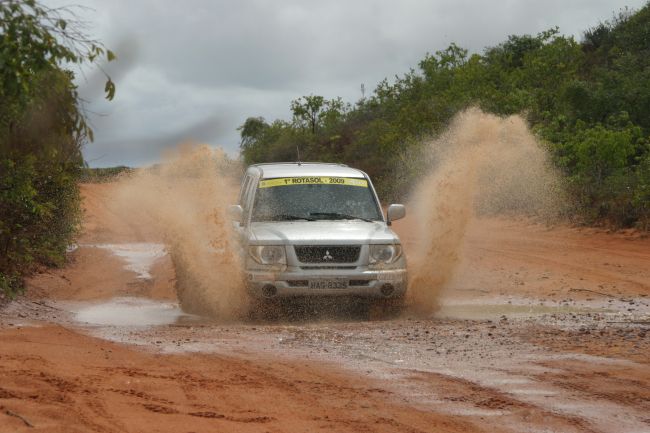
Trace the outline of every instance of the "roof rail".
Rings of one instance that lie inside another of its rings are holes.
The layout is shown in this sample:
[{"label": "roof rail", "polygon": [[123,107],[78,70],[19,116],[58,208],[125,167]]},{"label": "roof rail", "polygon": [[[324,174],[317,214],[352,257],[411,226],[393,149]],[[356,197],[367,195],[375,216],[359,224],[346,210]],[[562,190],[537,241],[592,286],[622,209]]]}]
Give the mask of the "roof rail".
[{"label": "roof rail", "polygon": [[347,164],[339,163],[317,162],[308,162],[302,161],[300,162],[275,162],[261,163],[251,164],[250,167],[256,166],[273,165],[279,165],[283,164],[290,165],[304,165],[308,164],[321,165],[336,165],[345,167],[349,167],[348,166]]}]

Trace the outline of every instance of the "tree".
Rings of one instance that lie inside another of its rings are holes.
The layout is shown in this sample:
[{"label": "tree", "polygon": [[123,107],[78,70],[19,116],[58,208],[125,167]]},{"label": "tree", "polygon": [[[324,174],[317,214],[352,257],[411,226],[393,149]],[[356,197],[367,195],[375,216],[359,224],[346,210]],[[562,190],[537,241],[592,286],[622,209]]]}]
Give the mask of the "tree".
[{"label": "tree", "polygon": [[[39,72],[57,70],[61,69],[60,65],[64,63],[81,65],[88,62],[93,63],[104,54],[109,62],[117,58],[113,52],[104,48],[102,44],[84,34],[72,9],[67,7],[49,8],[33,0],[0,0],[0,73],[0,97],[8,99],[16,99],[24,104],[32,93],[34,83]],[[115,85],[107,74],[105,88],[107,100],[113,99],[115,92]]]},{"label": "tree", "polygon": [[291,109],[293,116],[293,121],[296,126],[310,130],[312,134],[316,134],[319,128],[327,124],[331,125],[340,120],[345,113],[350,108],[339,98],[328,100],[321,96],[310,95],[301,97],[291,102]]},{"label": "tree", "polygon": [[241,140],[240,141],[240,146],[244,151],[254,146],[256,142],[260,139],[265,131],[270,127],[263,117],[249,117],[242,125],[237,128],[240,133]]},{"label": "tree", "polygon": [[294,123],[302,127],[307,126],[314,135],[316,132],[319,120],[319,114],[324,107],[325,101],[324,97],[311,95],[309,96],[304,96],[291,102],[291,109],[293,116]]},{"label": "tree", "polygon": [[[28,274],[38,265],[58,265],[64,262],[66,248],[77,230],[80,212],[77,180],[84,164],[81,149],[85,142],[92,139],[92,131],[86,122],[74,81],[74,73],[63,66],[95,63],[103,55],[109,62],[115,58],[114,54],[84,34],[71,8],[50,8],[32,0],[0,0],[0,128],[0,290],[11,294],[21,287],[23,277]],[[112,100],[116,87],[108,75],[105,88],[107,98]]]}]

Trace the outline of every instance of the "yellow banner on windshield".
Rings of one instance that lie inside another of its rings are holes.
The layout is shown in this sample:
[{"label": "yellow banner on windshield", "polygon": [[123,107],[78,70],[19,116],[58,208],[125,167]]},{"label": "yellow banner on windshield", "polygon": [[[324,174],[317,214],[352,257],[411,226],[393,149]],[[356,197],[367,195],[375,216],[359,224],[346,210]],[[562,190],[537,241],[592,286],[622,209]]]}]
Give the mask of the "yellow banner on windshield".
[{"label": "yellow banner on windshield", "polygon": [[301,185],[330,184],[362,187],[368,187],[368,182],[366,179],[356,178],[334,177],[292,177],[288,178],[277,178],[261,180],[259,183],[259,188],[264,188],[280,186]]}]

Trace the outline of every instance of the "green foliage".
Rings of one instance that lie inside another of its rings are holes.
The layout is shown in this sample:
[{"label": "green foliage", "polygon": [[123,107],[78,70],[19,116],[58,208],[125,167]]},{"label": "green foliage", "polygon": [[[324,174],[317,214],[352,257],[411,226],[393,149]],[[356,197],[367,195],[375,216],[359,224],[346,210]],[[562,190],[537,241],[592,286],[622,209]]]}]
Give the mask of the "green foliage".
[{"label": "green foliage", "polygon": [[241,141],[241,148],[243,152],[245,152],[256,144],[262,137],[264,133],[269,127],[264,118],[260,117],[252,117],[245,120],[247,121],[237,129],[240,131]]},{"label": "green foliage", "polygon": [[591,128],[579,130],[564,146],[570,147],[570,152],[574,155],[576,175],[587,177],[595,187],[599,186],[605,179],[626,169],[629,165],[629,157],[635,153],[635,144],[640,138],[640,128],[631,126],[620,131],[608,129],[599,124]]},{"label": "green foliage", "polygon": [[293,122],[296,127],[309,130],[312,134],[316,134],[321,128],[334,124],[342,118],[347,108],[344,104],[341,98],[327,100],[321,96],[309,95],[300,98],[291,102],[291,110],[293,114]]},{"label": "green foliage", "polygon": [[[93,135],[79,107],[79,98],[73,80],[73,73],[62,68],[60,64],[78,64],[95,61],[105,54],[108,60],[115,58],[114,54],[88,38],[81,32],[73,14],[66,8],[50,9],[33,0],[0,0],[0,122],[0,290],[10,295],[21,289],[23,278],[39,266],[59,266],[64,262],[66,249],[77,230],[80,214],[77,182],[84,165],[80,146]],[[107,76],[106,97],[112,99],[116,87]]]},{"label": "green foliage", "polygon": [[[614,120],[608,125],[596,124],[590,127],[583,122],[578,122],[574,130],[562,133],[555,146],[558,165],[566,172],[568,184],[581,207],[584,215],[590,223],[605,220],[615,225],[629,226],[637,223],[642,227],[649,216],[647,202],[648,196],[644,194],[644,171],[643,161],[650,156],[648,141],[643,135],[642,129],[629,122],[623,126],[616,126]],[[628,118],[624,113],[619,120]]]},{"label": "green foliage", "polygon": [[116,167],[96,168],[90,168],[86,167],[81,170],[79,181],[85,183],[100,183],[111,182],[121,175],[131,173],[133,169],[126,166],[114,166]]},{"label": "green foliage", "polygon": [[343,162],[362,168],[372,176],[381,195],[389,199],[402,199],[423,169],[422,144],[425,138],[439,134],[458,111],[473,105],[501,116],[524,112],[534,131],[549,144],[557,164],[564,172],[582,215],[591,222],[606,221],[619,226],[639,225],[647,230],[650,220],[650,3],[637,12],[624,10],[610,22],[604,22],[586,31],[581,42],[559,34],[557,27],[535,35],[510,36],[506,41],[479,54],[472,54],[455,44],[424,57],[417,68],[392,81],[383,80],[369,97],[360,99],[352,108],[338,99],[328,101],[320,96],[306,96],[292,102],[293,121],[268,123],[260,118],[249,118],[240,129],[243,160],[248,163],[295,159],[295,148],[299,146],[305,160]]},{"label": "green foliage", "polygon": [[638,215],[637,225],[644,230],[650,230],[650,151],[648,151],[645,156],[640,162],[635,171],[635,183],[631,199],[631,205]]}]

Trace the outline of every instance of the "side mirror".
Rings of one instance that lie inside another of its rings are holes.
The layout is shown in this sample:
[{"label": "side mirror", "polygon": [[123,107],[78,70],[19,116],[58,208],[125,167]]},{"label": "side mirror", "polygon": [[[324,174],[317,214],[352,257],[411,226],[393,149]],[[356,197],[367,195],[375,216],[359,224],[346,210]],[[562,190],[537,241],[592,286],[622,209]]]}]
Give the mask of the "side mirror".
[{"label": "side mirror", "polygon": [[243,215],[243,208],[239,205],[229,205],[227,211],[228,216],[232,221],[241,222]]},{"label": "side mirror", "polygon": [[387,224],[390,225],[394,221],[405,217],[406,213],[405,205],[400,204],[392,204],[388,207],[387,214]]}]

